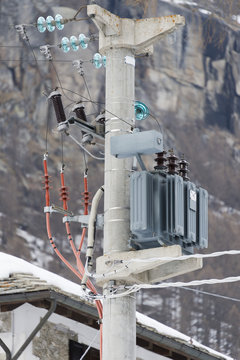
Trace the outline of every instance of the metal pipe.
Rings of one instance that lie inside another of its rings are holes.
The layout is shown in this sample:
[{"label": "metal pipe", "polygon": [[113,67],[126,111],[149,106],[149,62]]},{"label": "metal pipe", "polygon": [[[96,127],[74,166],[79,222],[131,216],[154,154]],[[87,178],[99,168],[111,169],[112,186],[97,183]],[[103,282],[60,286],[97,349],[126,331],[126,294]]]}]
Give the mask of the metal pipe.
[{"label": "metal pipe", "polygon": [[6,354],[6,360],[11,360],[11,353],[9,349],[6,344],[5,344],[1,338],[0,339],[0,346],[2,347]]},{"label": "metal pipe", "polygon": [[41,329],[48,319],[52,314],[55,311],[56,307],[57,304],[55,299],[53,300],[52,300],[50,309],[48,311],[28,337],[24,343],[13,357],[8,360],[14,360],[18,359],[23,352],[26,348],[31,342],[40,329]]}]

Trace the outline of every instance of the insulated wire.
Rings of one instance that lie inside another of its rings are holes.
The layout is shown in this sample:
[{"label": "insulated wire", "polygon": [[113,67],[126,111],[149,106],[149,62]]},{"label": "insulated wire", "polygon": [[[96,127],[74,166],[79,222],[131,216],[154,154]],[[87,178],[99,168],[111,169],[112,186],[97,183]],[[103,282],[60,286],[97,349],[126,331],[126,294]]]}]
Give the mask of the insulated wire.
[{"label": "insulated wire", "polygon": [[199,259],[208,258],[213,258],[222,256],[227,255],[240,255],[240,250],[228,250],[230,251],[213,252],[215,253],[205,254],[185,255],[177,257],[163,257],[144,259],[131,259],[127,261],[121,260],[119,260],[119,263],[124,265],[123,266],[118,268],[113,271],[108,271],[104,273],[100,274],[87,273],[88,276],[94,278],[101,278],[123,272],[131,263],[139,262],[142,263],[147,263],[159,261],[182,261],[188,259],[195,258]]},{"label": "insulated wire", "polygon": [[83,360],[85,356],[88,352],[92,345],[96,339],[98,335],[98,332],[92,340],[88,347],[84,353],[81,357],[80,360]]},{"label": "insulated wire", "polygon": [[73,101],[73,99],[69,98],[68,95],[67,96],[62,86],[62,84],[59,76],[55,66],[53,62],[51,60],[49,61],[52,67],[53,68],[57,78],[59,84],[62,91],[64,95],[68,100]]},{"label": "insulated wire", "polygon": [[67,135],[76,143],[76,144],[80,146],[82,150],[83,150],[89,155],[96,160],[100,160],[104,161],[104,158],[95,156],[95,155],[88,151],[77,139],[70,134]]},{"label": "insulated wire", "polygon": [[92,100],[88,85],[87,84],[86,79],[83,73],[82,75],[81,75],[84,81],[85,86],[87,90],[88,95],[91,102],[92,103],[93,111],[96,111],[97,110],[95,106],[95,104]]},{"label": "insulated wire", "polygon": [[150,118],[151,117],[156,121],[160,131],[162,134],[162,128],[158,120],[155,116],[150,113],[149,114]]},{"label": "insulated wire", "polygon": [[211,285],[218,284],[237,282],[240,281],[240,276],[235,276],[237,277],[229,277],[222,279],[216,279],[196,280],[188,282],[162,283],[154,285],[146,284],[136,284],[129,287],[123,286],[118,287],[117,291],[127,289],[127,290],[122,292],[122,293],[110,295],[90,296],[90,298],[95,299],[104,299],[117,298],[129,295],[129,294],[137,292],[142,289],[157,289],[174,287],[183,288],[187,286]]},{"label": "insulated wire", "polygon": [[220,298],[233,301],[238,302],[240,302],[240,299],[230,297],[214,293],[212,293],[200,290],[188,288],[189,287],[181,287],[181,289],[186,290],[192,291],[193,292],[202,294],[211,296]]}]

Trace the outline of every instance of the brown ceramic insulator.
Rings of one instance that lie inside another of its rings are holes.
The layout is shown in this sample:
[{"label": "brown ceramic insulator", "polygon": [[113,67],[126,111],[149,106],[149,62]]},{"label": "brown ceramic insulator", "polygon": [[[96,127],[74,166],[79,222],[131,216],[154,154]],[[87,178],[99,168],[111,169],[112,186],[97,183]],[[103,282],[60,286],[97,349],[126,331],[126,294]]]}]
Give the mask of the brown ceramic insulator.
[{"label": "brown ceramic insulator", "polygon": [[84,107],[83,105],[79,105],[79,107],[77,107],[73,110],[78,118],[86,122],[87,122],[87,118],[85,112]]},{"label": "brown ceramic insulator", "polygon": [[179,162],[179,174],[185,181],[189,181],[190,180],[188,176],[189,170],[188,171],[189,163],[187,161],[182,158]]},{"label": "brown ceramic insulator", "polygon": [[178,162],[177,164],[178,159],[173,152],[172,150],[170,154],[167,158],[168,162],[167,165],[167,173],[171,175],[178,174],[178,169],[177,171],[178,166]]},{"label": "brown ceramic insulator", "polygon": [[67,119],[66,118],[62,102],[61,95],[62,94],[55,94],[56,95],[52,95],[50,98],[52,101],[54,108],[58,124],[59,123],[63,122]]},{"label": "brown ceramic insulator", "polygon": [[164,171],[168,168],[167,167],[165,164],[167,160],[166,155],[167,154],[166,151],[161,152],[157,153],[156,154],[157,157],[153,160],[156,161],[157,165],[155,166],[154,167],[155,170],[160,170]]},{"label": "brown ceramic insulator", "polygon": [[62,186],[59,190],[60,194],[60,200],[65,201],[69,200],[68,192],[68,188],[66,186]]},{"label": "brown ceramic insulator", "polygon": [[90,205],[89,201],[91,200],[91,196],[89,192],[87,191],[83,192],[81,194],[82,196],[81,201],[84,205],[88,206],[86,205]]}]

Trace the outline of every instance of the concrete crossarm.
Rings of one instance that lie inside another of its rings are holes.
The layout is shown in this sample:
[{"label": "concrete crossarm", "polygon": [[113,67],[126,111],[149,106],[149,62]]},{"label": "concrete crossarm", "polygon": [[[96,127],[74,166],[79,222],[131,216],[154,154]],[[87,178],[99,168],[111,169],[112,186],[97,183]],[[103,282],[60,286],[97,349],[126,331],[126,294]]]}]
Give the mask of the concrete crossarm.
[{"label": "concrete crossarm", "polygon": [[[172,246],[162,247],[144,250],[121,252],[117,252],[109,255],[105,255],[97,258],[97,275],[104,274],[104,277],[98,278],[96,279],[97,285],[101,286],[110,280],[115,280],[135,284],[148,283],[152,284],[163,280],[202,268],[202,259],[190,258],[191,259],[167,261],[157,260],[152,261],[153,257],[154,259],[168,257],[176,258],[182,255],[182,251],[180,245],[174,245]],[[144,262],[133,261],[131,260],[142,259]]]},{"label": "concrete crossarm", "polygon": [[135,54],[139,54],[153,52],[152,45],[162,37],[176,30],[180,26],[185,25],[185,18],[180,15],[173,15],[153,18],[139,19],[135,19],[121,18],[111,13],[97,5],[88,5],[87,12],[99,30],[99,50],[103,55],[110,48],[131,48]]}]

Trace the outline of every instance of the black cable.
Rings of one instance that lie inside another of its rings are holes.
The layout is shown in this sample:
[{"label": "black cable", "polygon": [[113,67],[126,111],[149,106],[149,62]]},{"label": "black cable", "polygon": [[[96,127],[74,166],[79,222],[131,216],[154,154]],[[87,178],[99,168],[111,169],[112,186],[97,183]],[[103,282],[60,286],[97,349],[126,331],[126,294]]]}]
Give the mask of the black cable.
[{"label": "black cable", "polygon": [[87,90],[88,95],[93,107],[93,110],[96,111],[97,109],[96,110],[95,105],[93,101],[92,100],[88,85],[87,84],[84,74],[81,75],[84,81],[85,86]]},{"label": "black cable", "polygon": [[82,9],[87,7],[87,5],[82,5],[77,11],[72,19],[76,20],[77,15],[81,12]]},{"label": "black cable", "polygon": [[[0,62],[30,62],[31,59],[0,59]],[[61,63],[72,63],[72,60],[61,60],[57,59],[57,60],[52,61],[56,63],[58,62]],[[49,62],[49,60],[47,59],[37,59],[38,62]]]},{"label": "black cable", "polygon": [[[64,88],[63,87],[57,71],[53,61],[51,59],[50,61],[51,65],[53,68],[55,73],[61,89],[64,95],[68,100],[73,101],[73,99],[70,99],[66,94],[64,90],[69,91],[93,103],[98,104],[102,104],[102,103],[91,100],[90,92],[89,95],[90,99],[87,98],[80,94],[68,89]],[[37,68],[41,78],[41,74],[40,69],[38,65],[38,61],[36,57],[32,46],[28,38],[27,39],[27,43],[28,43],[33,55],[35,61],[37,65]],[[108,113],[122,121],[132,127],[132,124],[123,119],[104,108],[103,111]],[[86,81],[85,82],[86,86],[89,93],[89,90]],[[44,85],[46,86],[45,83]]]},{"label": "black cable", "polygon": [[156,121],[158,126],[160,130],[160,132],[162,132],[162,128],[158,120],[155,116],[150,113],[149,112],[149,116],[150,116]]},{"label": "black cable", "polygon": [[57,71],[55,66],[53,62],[53,61],[50,60],[50,63],[52,67],[53,68],[57,78],[59,84],[62,91],[64,95],[68,100],[73,101],[73,99],[69,98],[65,93],[64,88],[63,90],[62,84]]},{"label": "black cable", "polygon": [[63,135],[65,134],[61,133],[61,156],[62,164],[62,168],[64,168],[64,142]]}]

